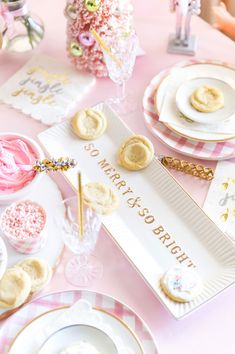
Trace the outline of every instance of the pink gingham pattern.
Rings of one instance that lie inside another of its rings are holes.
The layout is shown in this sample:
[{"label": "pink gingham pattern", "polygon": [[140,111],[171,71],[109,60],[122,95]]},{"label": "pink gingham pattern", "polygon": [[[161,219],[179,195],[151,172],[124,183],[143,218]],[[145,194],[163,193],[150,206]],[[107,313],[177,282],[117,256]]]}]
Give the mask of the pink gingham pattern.
[{"label": "pink gingham pattern", "polygon": [[37,299],[30,303],[6,320],[0,333],[0,354],[7,354],[13,340],[19,331],[30,321],[34,318],[50,310],[64,306],[71,306],[76,301],[80,299],[86,299],[91,303],[93,307],[102,309],[109,313],[114,315],[122,320],[134,331],[141,342],[144,350],[146,349],[146,354],[158,354],[157,350],[150,333],[146,326],[142,321],[131,309],[114,299],[105,295],[88,291],[75,290],[73,291],[66,291],[45,296]]},{"label": "pink gingham pattern", "polygon": [[183,154],[201,159],[210,160],[222,160],[231,158],[235,156],[235,139],[224,142],[216,143],[210,142],[212,143],[201,142],[188,139],[177,134],[172,131],[159,121],[159,117],[154,106],[154,101],[157,89],[162,79],[176,67],[183,67],[187,65],[202,63],[209,64],[207,63],[223,65],[235,70],[235,66],[224,62],[208,60],[190,60],[179,63],[170,69],[162,71],[152,79],[145,91],[143,101],[144,120],[147,127],[155,137],[159,138],[163,142],[167,144],[171,148]]},{"label": "pink gingham pattern", "polygon": [[11,235],[7,233],[4,233],[6,238],[12,246],[13,247],[19,252],[25,254],[32,254],[37,252],[42,248],[45,246],[47,239],[47,234],[45,230],[43,230],[38,237],[33,238],[33,237],[26,239],[23,240],[14,238],[15,237],[11,237]]}]

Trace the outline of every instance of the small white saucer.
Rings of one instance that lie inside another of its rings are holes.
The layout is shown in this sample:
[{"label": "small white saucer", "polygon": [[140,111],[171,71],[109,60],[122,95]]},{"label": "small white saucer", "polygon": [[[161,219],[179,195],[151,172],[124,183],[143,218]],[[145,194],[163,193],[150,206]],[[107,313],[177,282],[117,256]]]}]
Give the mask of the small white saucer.
[{"label": "small white saucer", "polygon": [[118,354],[118,351],[114,343],[110,337],[105,333],[99,329],[88,325],[78,324],[77,325],[73,325],[62,328],[54,333],[47,339],[39,350],[39,354],[59,354],[68,347],[75,344],[79,342],[85,342],[91,345],[96,349],[98,353],[107,354]]},{"label": "small white saucer", "polygon": [[[186,81],[180,85],[176,93],[176,104],[180,112],[188,118],[196,122],[206,124],[217,124],[227,119],[232,116],[235,112],[235,91],[229,84],[222,80],[214,78],[199,78]],[[215,112],[207,113],[200,112],[193,108],[190,102],[190,98],[193,92],[198,88],[206,85],[211,86],[221,90],[224,96],[224,107]]]}]

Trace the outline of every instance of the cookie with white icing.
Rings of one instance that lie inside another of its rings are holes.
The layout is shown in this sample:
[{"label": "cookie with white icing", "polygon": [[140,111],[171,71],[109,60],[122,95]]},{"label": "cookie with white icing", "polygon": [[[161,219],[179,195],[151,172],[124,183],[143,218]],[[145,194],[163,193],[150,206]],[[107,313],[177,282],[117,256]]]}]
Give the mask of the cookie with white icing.
[{"label": "cookie with white icing", "polygon": [[95,139],[99,137],[103,134],[107,127],[107,120],[105,116],[102,112],[92,109],[84,109],[76,113],[71,122],[74,133],[82,139],[87,140],[91,140]]},{"label": "cookie with white icing", "polygon": [[202,281],[198,273],[193,269],[183,266],[174,266],[167,271],[160,280],[161,286],[166,295],[171,299],[177,302],[183,303],[192,301],[196,297],[201,293],[202,289]]},{"label": "cookie with white icing", "polygon": [[144,136],[140,135],[133,135],[124,141],[120,147],[118,153],[118,162],[120,165],[128,170],[137,171],[145,168],[149,165],[152,160],[154,156],[154,149],[153,145],[149,139]]}]

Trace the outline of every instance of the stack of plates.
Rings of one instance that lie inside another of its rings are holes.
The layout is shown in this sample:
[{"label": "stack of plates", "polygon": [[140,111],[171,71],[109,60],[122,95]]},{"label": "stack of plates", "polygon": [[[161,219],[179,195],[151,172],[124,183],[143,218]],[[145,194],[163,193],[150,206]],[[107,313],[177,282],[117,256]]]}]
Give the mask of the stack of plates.
[{"label": "stack of plates", "polygon": [[[64,349],[80,341],[90,343],[100,349],[99,352],[103,354],[111,354],[111,352],[116,354],[116,350],[110,349],[111,340],[108,341],[101,332],[98,336],[95,327],[71,325],[63,328],[63,323],[61,329],[50,335],[46,339],[41,335],[41,331],[57,321],[57,318],[61,323],[61,316],[66,309],[81,299],[89,302],[93,309],[112,330],[115,335],[121,338],[124,346],[134,354],[157,354],[158,351],[149,330],[145,324],[130,308],[114,299],[105,295],[87,291],[74,290],[48,295],[35,300],[10,317],[3,327],[0,334],[1,354],[17,354],[22,353],[26,354],[39,353],[48,354],[61,353]],[[77,313],[78,319],[81,314]]]},{"label": "stack of plates", "polygon": [[[235,67],[229,64],[215,61],[192,61],[182,62],[170,69],[161,72],[156,76],[152,80],[145,91],[143,102],[144,114],[145,123],[152,133],[159,138],[170,147],[179,152],[187,155],[203,159],[212,160],[218,160],[227,159],[235,156],[235,129],[228,134],[220,133],[220,128],[226,120],[230,119],[235,113],[235,92],[232,83],[235,82]],[[197,88],[206,84],[218,88],[223,92],[226,104],[223,108],[213,113],[200,113],[193,109],[189,102],[189,98],[192,92]],[[174,93],[174,102],[171,103],[177,106],[179,114],[179,124],[175,124],[167,122],[160,122],[159,119],[164,100],[169,97],[168,93],[175,75],[180,70],[181,81]],[[183,118],[191,118],[183,123]],[[203,130],[195,128],[203,126]]]}]

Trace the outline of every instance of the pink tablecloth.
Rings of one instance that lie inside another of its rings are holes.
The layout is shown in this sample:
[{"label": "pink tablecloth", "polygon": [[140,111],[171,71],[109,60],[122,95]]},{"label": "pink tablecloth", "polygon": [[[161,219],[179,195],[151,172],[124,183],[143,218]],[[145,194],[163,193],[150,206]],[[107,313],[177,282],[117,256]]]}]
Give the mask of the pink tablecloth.
[{"label": "pink tablecloth", "polygon": [[[106,234],[102,231],[96,252],[97,256],[104,264],[104,275],[102,279],[94,284],[92,289],[110,294],[129,305],[145,320],[154,334],[161,354],[231,354],[235,353],[234,336],[235,308],[234,304],[235,292],[235,287],[233,286],[196,312],[187,318],[177,322],[163,307],[148,288],[120,251]],[[138,110],[124,119],[134,132],[144,134],[150,137],[154,144],[157,153],[172,153],[168,148],[151,136],[144,126],[142,110],[142,100],[144,89],[152,77],[161,70],[185,58],[179,56],[166,54],[166,48],[169,32],[173,30],[174,24],[174,17],[168,13],[168,1],[154,0],[134,0],[135,8],[136,25],[142,46],[146,52],[146,56],[138,59],[133,76],[129,84],[138,101]],[[63,16],[63,8],[66,1],[58,0],[42,1],[32,0],[29,2],[33,10],[43,18],[46,26],[46,36],[44,41],[37,51],[45,53],[66,62],[65,47],[65,20]],[[197,34],[199,41],[198,57],[224,60],[230,62],[234,60],[235,48],[234,43],[198,18],[193,18],[193,31]],[[23,133],[35,138],[38,133],[43,131],[46,127],[28,117],[5,106],[0,105],[0,131],[14,131]],[[19,56],[0,53],[0,85],[29,59],[29,54]],[[114,86],[107,78],[98,81],[90,93],[80,102],[80,106],[91,105],[104,99],[114,94]],[[207,182],[194,180],[190,177],[175,173],[176,177],[191,194],[199,204],[202,204],[206,194],[208,186]],[[63,275],[63,262],[59,267],[50,285],[44,292],[48,293],[55,290],[62,290],[71,288],[66,282]],[[63,193],[67,195],[72,193],[61,176],[56,179]],[[208,163],[210,167],[215,163]],[[68,257],[66,254],[63,261]]]}]

